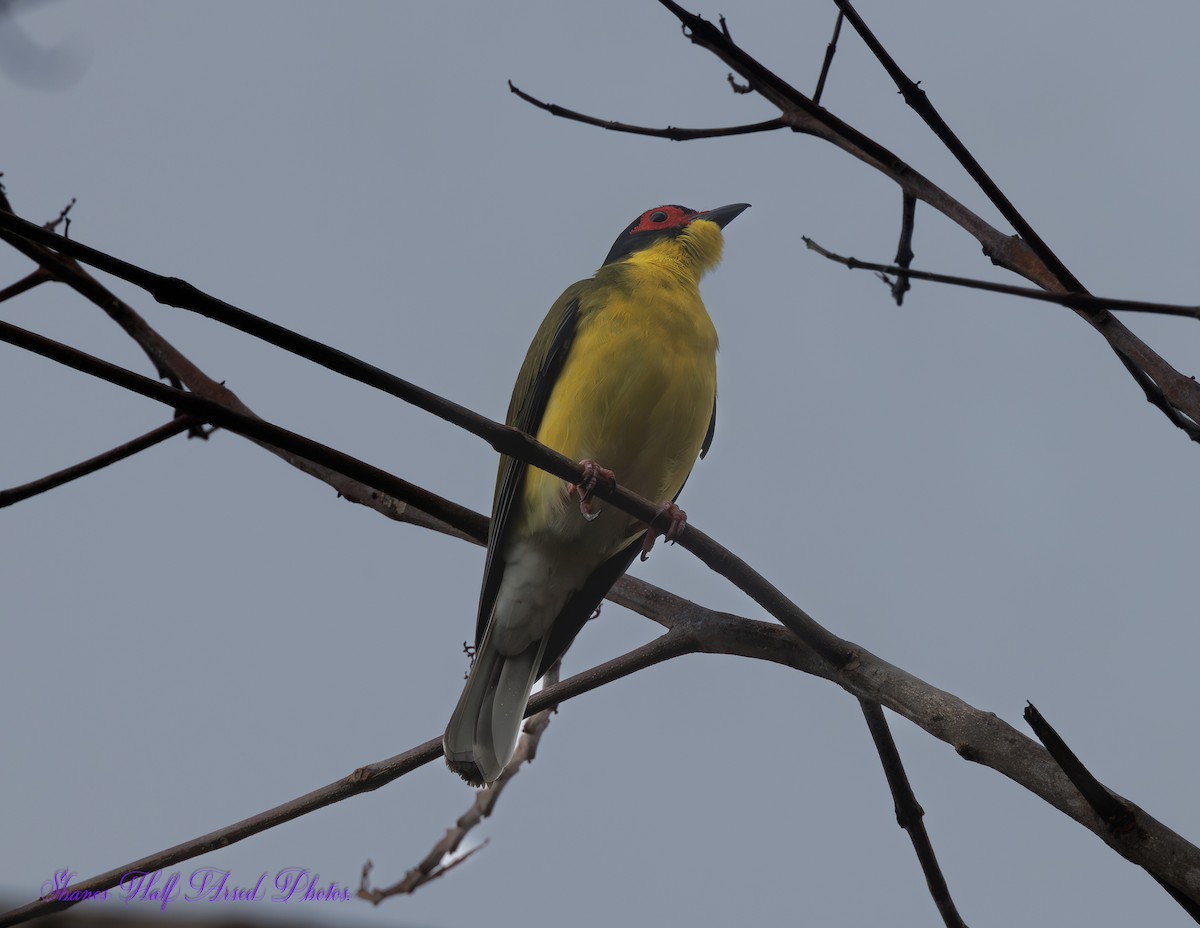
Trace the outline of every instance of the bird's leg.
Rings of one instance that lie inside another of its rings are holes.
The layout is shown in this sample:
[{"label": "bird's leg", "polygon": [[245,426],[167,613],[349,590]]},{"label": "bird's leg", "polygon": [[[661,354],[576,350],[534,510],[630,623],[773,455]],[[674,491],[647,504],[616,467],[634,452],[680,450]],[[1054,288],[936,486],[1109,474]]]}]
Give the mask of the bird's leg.
[{"label": "bird's leg", "polygon": [[610,490],[616,486],[615,472],[602,467],[589,458],[578,463],[584,472],[583,480],[579,484],[568,486],[568,496],[572,493],[578,493],[580,501],[579,505],[581,514],[589,521],[594,520],[599,514],[599,510],[593,502],[594,491],[601,485]]},{"label": "bird's leg", "polygon": [[[662,504],[656,511],[655,517],[644,537],[640,559],[645,562],[658,536],[661,533],[668,543],[674,544],[681,536],[686,526],[686,513],[673,502],[669,501]],[[663,515],[670,521],[665,531],[660,531],[654,527],[654,523],[659,523]]]}]

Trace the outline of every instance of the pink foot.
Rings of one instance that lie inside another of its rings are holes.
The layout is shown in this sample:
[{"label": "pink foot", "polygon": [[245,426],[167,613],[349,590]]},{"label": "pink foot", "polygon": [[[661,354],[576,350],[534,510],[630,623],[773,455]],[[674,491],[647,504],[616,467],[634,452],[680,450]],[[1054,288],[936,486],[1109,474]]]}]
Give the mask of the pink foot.
[{"label": "pink foot", "polygon": [[[666,502],[657,509],[654,521],[644,537],[640,559],[645,562],[658,536],[661,533],[668,543],[674,544],[681,536],[686,526],[686,513],[673,502]],[[670,521],[665,531],[658,530],[654,526],[660,523],[664,516]]]},{"label": "pink foot", "polygon": [[579,505],[581,514],[589,521],[595,519],[600,513],[594,503],[593,498],[596,488],[602,486],[610,490],[615,487],[616,483],[614,472],[602,467],[592,460],[586,459],[579,462],[584,472],[583,480],[577,485],[569,486],[567,494],[578,493],[580,501]]}]

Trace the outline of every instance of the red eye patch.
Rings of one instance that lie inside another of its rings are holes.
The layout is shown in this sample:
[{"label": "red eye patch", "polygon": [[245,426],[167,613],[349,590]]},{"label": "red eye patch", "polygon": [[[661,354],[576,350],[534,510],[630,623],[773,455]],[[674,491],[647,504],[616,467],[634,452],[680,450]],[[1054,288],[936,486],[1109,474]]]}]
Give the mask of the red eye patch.
[{"label": "red eye patch", "polygon": [[629,234],[651,231],[677,228],[687,224],[697,213],[697,211],[676,205],[666,205],[649,210],[642,215],[634,226],[629,229]]}]

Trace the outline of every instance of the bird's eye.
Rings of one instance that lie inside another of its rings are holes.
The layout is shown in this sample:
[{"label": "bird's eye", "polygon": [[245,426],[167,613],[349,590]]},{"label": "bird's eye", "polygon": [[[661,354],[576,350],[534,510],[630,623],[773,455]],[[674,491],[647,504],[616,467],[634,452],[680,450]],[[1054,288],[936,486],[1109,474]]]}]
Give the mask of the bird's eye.
[{"label": "bird's eye", "polygon": [[649,217],[651,221],[658,223],[664,222],[668,217],[665,211],[660,210],[652,213]]}]

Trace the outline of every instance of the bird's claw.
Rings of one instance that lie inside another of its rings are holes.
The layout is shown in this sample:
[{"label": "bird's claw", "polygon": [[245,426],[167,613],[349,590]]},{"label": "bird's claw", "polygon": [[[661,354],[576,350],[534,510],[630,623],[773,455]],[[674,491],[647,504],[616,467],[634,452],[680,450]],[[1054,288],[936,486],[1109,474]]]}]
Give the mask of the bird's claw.
[{"label": "bird's claw", "polygon": [[[668,543],[673,544],[681,537],[686,526],[686,513],[673,502],[666,502],[657,509],[654,519],[644,537],[640,557],[640,561],[646,561],[660,533]],[[661,531],[655,528],[655,524],[659,523],[664,515],[669,521],[666,531]]]},{"label": "bird's claw", "polygon": [[578,484],[569,487],[569,493],[578,493],[580,512],[586,520],[592,521],[599,515],[600,509],[595,505],[593,497],[596,489],[603,485],[608,491],[615,487],[616,481],[614,472],[602,467],[589,458],[579,462],[584,474],[582,481]]}]

